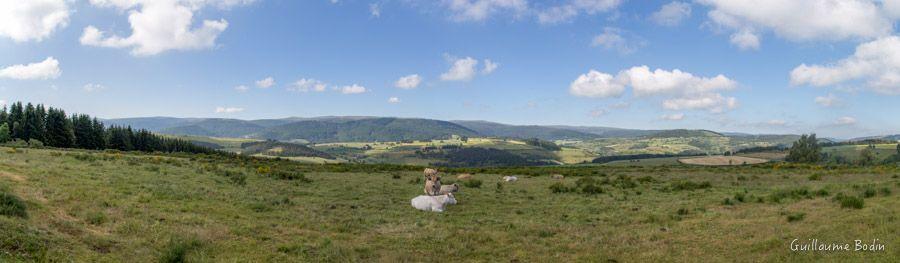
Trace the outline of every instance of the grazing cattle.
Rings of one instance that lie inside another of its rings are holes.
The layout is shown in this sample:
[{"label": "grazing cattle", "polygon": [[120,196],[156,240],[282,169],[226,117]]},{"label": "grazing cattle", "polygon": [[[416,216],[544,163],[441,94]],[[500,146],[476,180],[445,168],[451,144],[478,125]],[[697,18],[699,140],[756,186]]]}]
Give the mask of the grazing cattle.
[{"label": "grazing cattle", "polygon": [[515,182],[519,179],[515,176],[504,176],[503,179],[503,181],[508,182]]},{"label": "grazing cattle", "polygon": [[551,175],[552,180],[553,179],[560,180],[564,179],[564,176],[560,174],[555,174]]},{"label": "grazing cattle", "polygon": [[456,183],[455,183],[451,185],[444,185],[440,187],[439,195],[443,195],[451,193],[455,193],[458,192],[459,188],[460,188],[458,184]]},{"label": "grazing cattle", "polygon": [[468,180],[472,178],[472,175],[467,173],[465,174],[461,174],[457,176],[457,179],[460,180]]},{"label": "grazing cattle", "polygon": [[450,194],[434,196],[422,195],[412,199],[410,204],[415,208],[424,211],[441,212],[445,211],[446,205],[456,204],[456,200],[451,192]]}]

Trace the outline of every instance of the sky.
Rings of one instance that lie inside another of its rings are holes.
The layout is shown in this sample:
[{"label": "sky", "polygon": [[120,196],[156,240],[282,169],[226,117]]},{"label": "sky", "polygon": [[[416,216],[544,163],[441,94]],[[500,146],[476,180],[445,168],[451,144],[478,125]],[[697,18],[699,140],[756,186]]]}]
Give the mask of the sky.
[{"label": "sky", "polygon": [[601,126],[644,129],[682,128],[765,134],[817,132],[821,136],[844,138],[900,133],[900,54],[900,39],[895,28],[900,17],[900,0],[697,0],[693,1],[605,0],[51,0],[0,0],[0,103],[19,101],[39,103],[104,118],[164,116],[250,119],[325,116],[386,116],[460,120],[484,120],[512,124]]}]

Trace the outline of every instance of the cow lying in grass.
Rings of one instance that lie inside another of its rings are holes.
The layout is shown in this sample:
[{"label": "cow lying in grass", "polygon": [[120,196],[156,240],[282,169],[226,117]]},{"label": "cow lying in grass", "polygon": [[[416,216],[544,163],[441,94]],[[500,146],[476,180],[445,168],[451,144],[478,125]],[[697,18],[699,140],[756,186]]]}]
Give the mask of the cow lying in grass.
[{"label": "cow lying in grass", "polygon": [[410,204],[415,208],[422,211],[443,212],[447,205],[452,205],[457,203],[457,202],[452,193],[449,193],[445,195],[430,196],[426,195],[422,195],[412,199]]},{"label": "cow lying in grass", "polygon": [[455,183],[451,185],[442,185],[440,188],[439,194],[442,195],[448,194],[450,193],[454,193],[458,192],[459,188],[459,184]]}]

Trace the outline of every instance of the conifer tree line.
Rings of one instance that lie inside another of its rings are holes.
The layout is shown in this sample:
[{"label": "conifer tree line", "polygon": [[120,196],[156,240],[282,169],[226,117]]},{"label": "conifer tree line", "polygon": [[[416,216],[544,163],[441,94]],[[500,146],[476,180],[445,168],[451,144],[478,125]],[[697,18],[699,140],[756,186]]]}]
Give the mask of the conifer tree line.
[{"label": "conifer tree line", "polygon": [[152,133],[146,129],[135,130],[130,127],[113,126],[107,127],[97,119],[85,114],[66,115],[64,110],[52,107],[46,108],[41,104],[35,105],[28,103],[17,102],[0,109],[0,143],[18,139],[32,143],[36,140],[46,146],[62,148],[74,148],[98,150],[113,149],[124,151],[210,153],[215,151],[209,148],[196,145],[186,140],[165,137]]}]

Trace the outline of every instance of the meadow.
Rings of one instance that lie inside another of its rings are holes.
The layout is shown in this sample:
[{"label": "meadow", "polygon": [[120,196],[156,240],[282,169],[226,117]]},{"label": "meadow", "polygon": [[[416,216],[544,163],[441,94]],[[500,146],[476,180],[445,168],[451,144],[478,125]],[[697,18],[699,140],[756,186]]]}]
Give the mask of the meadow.
[{"label": "meadow", "polygon": [[[304,164],[287,160],[199,155],[157,155],[108,151],[0,148],[0,262],[60,261],[99,262],[422,262],[437,259],[457,261],[566,262],[748,261],[804,262],[821,261],[895,262],[900,256],[900,170],[895,166],[818,166],[772,163],[747,166],[706,167],[678,164],[601,166],[597,165],[447,169],[443,183],[461,183],[458,202],[443,213],[421,212],[410,207],[409,200],[422,193],[422,167],[392,165]],[[789,245],[793,239],[848,243],[878,239],[885,251],[815,252],[792,252]],[[521,179],[514,183],[499,182],[503,175],[516,175]],[[473,180],[455,180],[456,173],[474,173]],[[551,179],[551,174],[565,174],[564,180]]]}]

